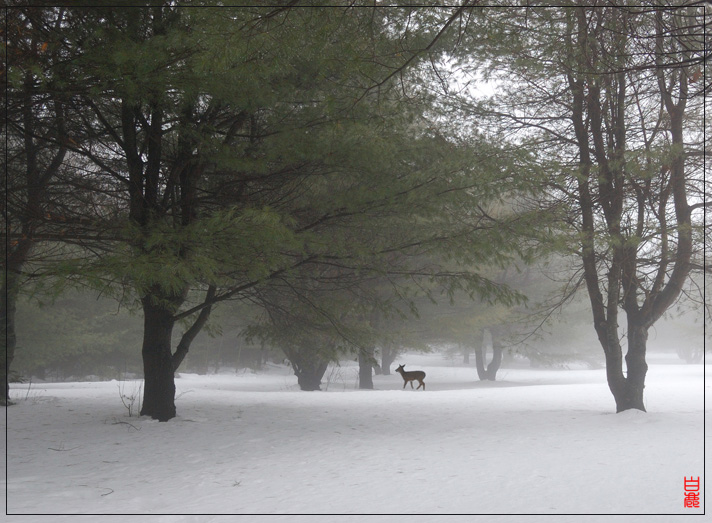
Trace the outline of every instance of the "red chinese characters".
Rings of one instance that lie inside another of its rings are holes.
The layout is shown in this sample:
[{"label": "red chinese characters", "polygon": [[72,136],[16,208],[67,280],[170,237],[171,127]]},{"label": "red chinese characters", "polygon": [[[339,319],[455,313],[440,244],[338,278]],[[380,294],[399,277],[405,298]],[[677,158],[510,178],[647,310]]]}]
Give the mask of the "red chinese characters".
[{"label": "red chinese characters", "polygon": [[684,505],[685,508],[699,508],[699,499],[700,481],[699,477],[689,477],[691,478],[684,477],[684,490],[685,494]]}]

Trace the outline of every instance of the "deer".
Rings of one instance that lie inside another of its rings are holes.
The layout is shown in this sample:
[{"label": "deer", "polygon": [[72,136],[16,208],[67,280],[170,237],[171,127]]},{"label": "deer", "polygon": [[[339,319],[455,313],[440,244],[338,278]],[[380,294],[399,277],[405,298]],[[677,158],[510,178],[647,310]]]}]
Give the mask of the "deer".
[{"label": "deer", "polygon": [[425,386],[424,379],[427,374],[423,371],[405,371],[402,363],[395,371],[400,373],[404,381],[403,389],[409,381],[413,389],[413,381],[416,380],[420,383],[416,390],[422,386],[425,391]]}]

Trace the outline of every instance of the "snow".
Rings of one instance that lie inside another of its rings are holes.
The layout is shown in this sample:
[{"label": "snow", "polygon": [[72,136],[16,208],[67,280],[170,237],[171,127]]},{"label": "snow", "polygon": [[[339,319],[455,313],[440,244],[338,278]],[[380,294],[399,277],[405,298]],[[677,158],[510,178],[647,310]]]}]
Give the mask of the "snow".
[{"label": "snow", "polygon": [[[631,411],[616,415],[603,370],[501,369],[496,382],[478,382],[474,368],[449,361],[439,354],[400,356],[407,370],[425,370],[427,391],[403,390],[400,375],[374,376],[375,391],[356,391],[357,370],[353,361],[327,371],[328,390],[320,392],[300,392],[288,367],[274,366],[261,373],[237,372],[206,376],[182,373],[177,380],[178,417],[166,423],[129,415],[119,396],[138,393],[140,381],[13,384],[12,397],[18,404],[6,409],[7,481],[7,521],[38,522],[75,520],[57,514],[156,514],[132,519],[166,522],[224,522],[236,520],[223,514],[270,514],[253,520],[298,522],[333,520],[284,514],[342,514],[338,521],[362,521],[356,514],[380,514],[366,519],[377,523],[407,520],[402,514],[509,514],[495,521],[550,521],[550,514],[571,514],[556,521],[600,521],[603,516],[575,516],[579,514],[634,514],[616,521],[658,521],[655,517],[635,514],[701,514],[703,509],[684,508],[684,477],[704,477],[704,396],[709,393],[710,366],[681,364],[676,358],[651,358],[646,388],[647,412]],[[476,521],[478,517],[410,516],[407,521]],[[120,515],[101,520],[125,521]]]}]

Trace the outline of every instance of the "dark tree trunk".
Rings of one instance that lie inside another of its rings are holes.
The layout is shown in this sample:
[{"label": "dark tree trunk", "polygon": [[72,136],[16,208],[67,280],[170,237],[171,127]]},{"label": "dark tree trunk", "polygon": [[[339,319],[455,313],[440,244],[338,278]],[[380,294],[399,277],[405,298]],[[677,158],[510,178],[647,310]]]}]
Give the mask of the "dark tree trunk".
[{"label": "dark tree trunk", "polygon": [[298,383],[302,391],[320,391],[321,381],[328,366],[328,362],[320,361],[321,362],[316,362],[312,365],[304,365],[297,367],[293,362],[293,368],[298,379]]},{"label": "dark tree trunk", "polygon": [[[191,343],[204,327],[211,313],[212,305],[206,305],[200,312],[192,326],[184,333],[179,342],[175,352],[172,357],[173,361],[173,369],[176,371],[188,353]],[[214,299],[216,292],[216,286],[210,285],[207,291],[204,303],[209,304]],[[216,366],[216,374],[219,369],[220,364],[219,357]]]},{"label": "dark tree trunk", "polygon": [[373,383],[373,373],[374,353],[373,347],[372,348],[359,350],[358,356],[359,364],[359,389],[371,390],[374,388]]},{"label": "dark tree trunk", "polygon": [[15,317],[17,300],[19,293],[19,281],[21,270],[31,251],[33,243],[29,238],[17,242],[16,248],[7,256],[3,283],[0,287],[0,332],[2,340],[3,353],[0,354],[0,405],[10,405],[9,392],[9,378],[10,368],[14,359],[16,347],[16,328]]},{"label": "dark tree trunk", "polygon": [[[628,349],[625,357],[627,372],[627,376],[623,376],[621,351],[617,351],[617,357],[607,358],[607,369],[621,369],[617,371],[608,371],[608,377],[609,387],[615,399],[617,413],[631,409],[637,409],[645,412],[644,395],[645,379],[648,367],[645,358],[648,333],[647,327],[635,326],[628,333]],[[632,326],[629,321],[629,328]]]},{"label": "dark tree trunk", "polygon": [[[9,376],[10,366],[14,359],[16,343],[15,316],[17,293],[13,288],[14,286],[8,281],[1,287],[2,295],[0,303],[0,335],[2,335],[2,342],[4,349],[3,354],[0,354],[0,405],[10,405],[9,384]],[[8,280],[15,279],[8,276]]]},{"label": "dark tree trunk", "polygon": [[171,348],[171,339],[173,327],[175,322],[172,312],[163,305],[154,303],[151,297],[147,297],[142,300],[144,316],[144,334],[142,350],[144,373],[144,397],[142,409],[140,414],[149,416],[160,421],[167,421],[176,416],[175,397],[174,366]]},{"label": "dark tree trunk", "polygon": [[292,348],[290,349],[285,349],[285,353],[291,364],[298,381],[299,386],[302,391],[315,391],[320,390],[321,381],[325,373],[328,366],[328,361],[321,358],[311,350],[302,350]]}]

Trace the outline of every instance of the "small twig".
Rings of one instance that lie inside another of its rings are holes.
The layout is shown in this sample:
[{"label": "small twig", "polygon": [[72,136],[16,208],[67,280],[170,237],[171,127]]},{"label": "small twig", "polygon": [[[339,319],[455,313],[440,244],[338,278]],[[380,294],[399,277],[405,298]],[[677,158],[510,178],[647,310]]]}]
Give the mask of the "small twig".
[{"label": "small twig", "polygon": [[103,497],[114,493],[114,490],[110,488],[106,487],[94,487],[84,484],[77,485],[81,487],[93,488],[98,489],[107,490],[110,492],[106,492],[100,495]]},{"label": "small twig", "polygon": [[133,395],[124,394],[124,390],[126,383],[122,381],[120,384],[117,384],[119,391],[121,401],[124,406],[128,411],[129,417],[134,417],[134,405],[138,397],[139,406],[141,402],[140,398],[142,385],[140,383],[137,390],[134,386]]},{"label": "small twig", "polygon": [[175,395],[175,400],[176,400],[182,397],[183,395],[194,392],[194,390],[187,390],[182,392],[176,396]]},{"label": "small twig", "polygon": [[125,421],[117,421],[113,423],[113,425],[122,424],[124,424],[129,425],[129,426],[137,431],[140,431],[140,427],[137,427],[130,423]]},{"label": "small twig", "polygon": [[32,377],[29,378],[29,379],[27,391],[25,398],[26,402],[28,399],[32,384]]},{"label": "small twig", "polygon": [[80,448],[80,446],[76,446],[76,447],[66,449],[64,448],[55,448],[49,447],[48,450],[57,451],[61,452],[62,451],[69,451],[74,450]]}]

